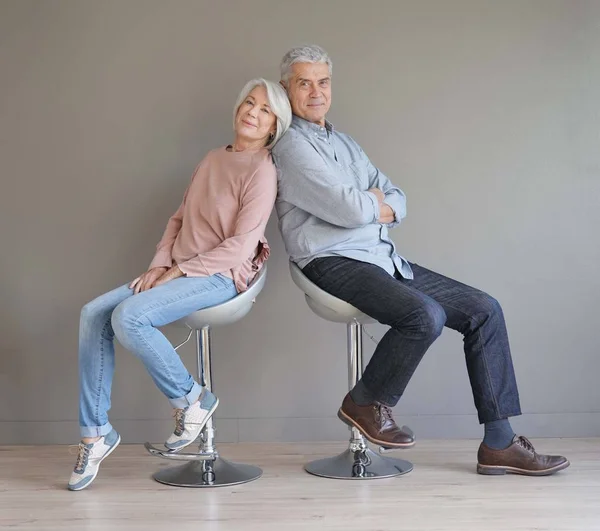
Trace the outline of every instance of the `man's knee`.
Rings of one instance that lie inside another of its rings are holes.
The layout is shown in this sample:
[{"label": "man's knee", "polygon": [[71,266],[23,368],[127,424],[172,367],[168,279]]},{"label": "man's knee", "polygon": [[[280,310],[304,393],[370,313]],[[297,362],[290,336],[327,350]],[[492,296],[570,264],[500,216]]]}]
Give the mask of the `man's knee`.
[{"label": "man's knee", "polygon": [[393,328],[416,339],[430,340],[434,340],[441,335],[447,319],[446,314],[442,306],[434,301],[426,301],[407,316],[396,321],[392,324]]},{"label": "man's knee", "polygon": [[503,318],[503,310],[498,300],[484,292],[479,292],[473,300],[472,309],[473,320],[476,324],[480,325],[492,319],[499,318]]},{"label": "man's knee", "polygon": [[423,325],[426,332],[430,337],[435,338],[440,336],[446,323],[447,317],[445,312],[441,305],[437,303],[432,303],[426,305],[420,316],[423,322]]}]

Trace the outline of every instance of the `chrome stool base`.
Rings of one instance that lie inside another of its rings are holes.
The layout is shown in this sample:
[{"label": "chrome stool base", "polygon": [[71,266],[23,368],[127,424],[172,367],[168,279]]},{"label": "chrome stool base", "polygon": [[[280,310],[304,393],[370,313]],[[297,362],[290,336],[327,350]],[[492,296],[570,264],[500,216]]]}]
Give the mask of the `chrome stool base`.
[{"label": "chrome stool base", "polygon": [[219,457],[215,460],[208,460],[192,461],[180,466],[166,468],[157,472],[152,476],[157,482],[171,486],[200,488],[205,487],[218,487],[242,484],[258,479],[262,476],[262,470],[258,467],[251,465],[233,463]]},{"label": "chrome stool base", "polygon": [[408,473],[414,468],[411,462],[400,459],[381,456],[368,448],[361,450],[352,451],[348,449],[336,456],[317,460],[310,462],[304,467],[307,472],[314,475],[334,479],[375,479],[395,477]]}]

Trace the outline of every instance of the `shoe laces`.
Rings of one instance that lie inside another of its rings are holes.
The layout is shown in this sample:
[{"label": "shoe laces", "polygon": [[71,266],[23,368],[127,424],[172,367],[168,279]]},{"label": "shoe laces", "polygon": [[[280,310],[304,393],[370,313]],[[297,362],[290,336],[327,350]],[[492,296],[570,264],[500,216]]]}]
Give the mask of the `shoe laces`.
[{"label": "shoe laces", "polygon": [[385,421],[389,421],[394,422],[392,414],[392,409],[388,406],[382,405],[380,406],[381,410],[381,413],[382,417]]},{"label": "shoe laces", "polygon": [[384,423],[388,421],[394,422],[392,414],[392,411],[390,407],[382,404],[377,403],[373,406],[376,412],[376,417],[380,419]]},{"label": "shoe laces", "polygon": [[174,432],[176,436],[181,436],[184,431],[184,427],[185,409],[175,409],[173,415],[175,418],[175,428]]},{"label": "shoe laces", "polygon": [[78,448],[77,461],[76,459],[75,471],[80,472],[85,469],[88,463],[90,451],[91,451],[91,446],[87,445],[83,443],[79,443]]},{"label": "shoe laces", "polygon": [[535,450],[533,445],[530,440],[523,436],[519,436],[517,439],[516,443],[527,451],[528,451],[533,454],[535,454]]}]

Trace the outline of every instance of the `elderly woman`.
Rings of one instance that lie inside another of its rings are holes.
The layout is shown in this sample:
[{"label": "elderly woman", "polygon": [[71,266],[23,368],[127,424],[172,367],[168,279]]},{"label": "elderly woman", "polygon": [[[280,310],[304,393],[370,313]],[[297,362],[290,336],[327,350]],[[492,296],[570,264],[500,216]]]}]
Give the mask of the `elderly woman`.
[{"label": "elderly woman", "polygon": [[174,407],[175,429],[164,445],[172,451],[178,451],[194,441],[218,405],[218,398],[198,384],[187,370],[171,344],[158,329],[197,310],[225,302],[246,289],[269,255],[269,248],[263,234],[276,197],[277,178],[270,151],[291,124],[291,111],[287,96],[280,85],[263,79],[255,79],[244,85],[234,109],[234,140],[232,144],[210,151],[197,167],[179,208],[170,219],[148,270],[132,282],[103,295],[84,306],[81,313],[79,341],[80,413],[81,440],[75,467],[68,485],[69,490],[83,490],[95,479],[100,464],[119,444],[121,438],[108,421],[112,378],[114,370],[114,336],[140,359],[156,384]]}]

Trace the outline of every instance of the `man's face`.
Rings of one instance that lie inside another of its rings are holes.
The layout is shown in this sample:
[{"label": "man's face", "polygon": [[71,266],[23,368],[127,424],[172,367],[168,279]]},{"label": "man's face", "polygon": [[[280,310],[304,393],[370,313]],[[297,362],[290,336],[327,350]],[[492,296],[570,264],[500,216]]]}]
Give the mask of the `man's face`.
[{"label": "man's face", "polygon": [[296,63],[292,65],[291,74],[285,85],[290,101],[293,113],[298,116],[310,122],[325,126],[325,117],[330,107],[331,101],[331,80],[328,65],[319,63]]}]

